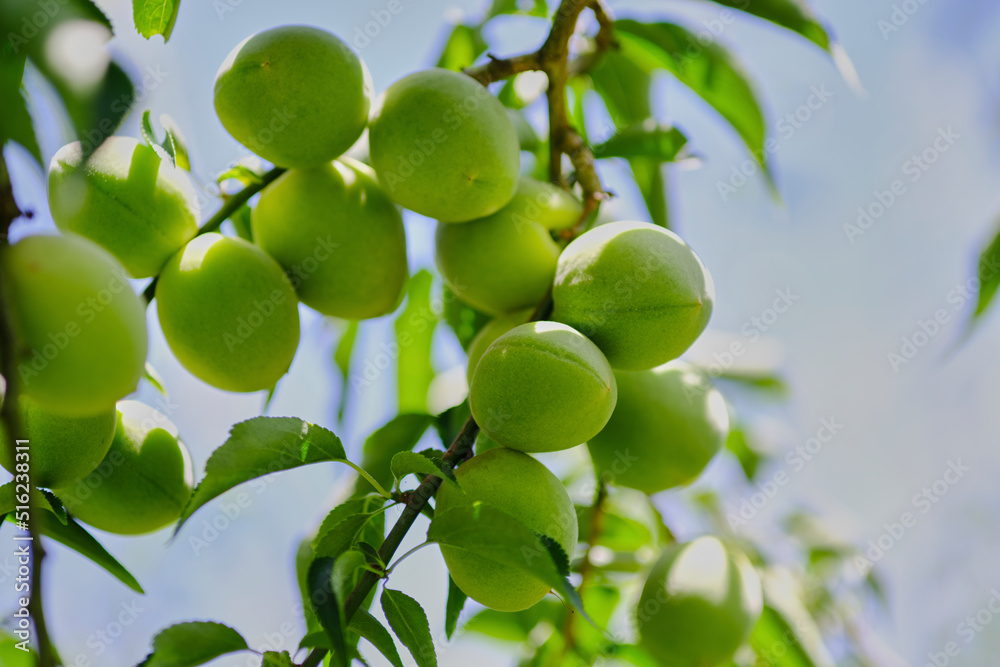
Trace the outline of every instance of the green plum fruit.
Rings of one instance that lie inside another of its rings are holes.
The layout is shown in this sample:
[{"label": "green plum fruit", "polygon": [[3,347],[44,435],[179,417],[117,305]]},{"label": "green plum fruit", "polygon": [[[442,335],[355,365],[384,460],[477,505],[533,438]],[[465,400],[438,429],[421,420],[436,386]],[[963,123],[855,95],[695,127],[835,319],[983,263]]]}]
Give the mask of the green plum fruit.
[{"label": "green plum fruit", "polygon": [[641,222],[613,222],[586,232],[571,243],[560,256],[553,292],[554,309],[552,318],[576,328],[596,343],[616,370],[642,370],[652,368],[679,356],[697,339],[708,323],[714,302],[714,286],[709,273],[695,253],[677,236],[664,228]]},{"label": "green plum fruit", "polygon": [[176,521],[180,516],[192,493],[193,474],[191,461],[187,449],[179,439],[176,427],[167,417],[151,407],[135,401],[120,401],[118,406],[116,431],[110,449],[97,469],[77,483],[54,491],[72,515],[94,527],[108,532],[125,535],[136,535],[156,531]]},{"label": "green plum fruit", "polygon": [[544,452],[562,450],[581,444],[600,432],[616,407],[617,387],[613,371],[599,349],[583,335],[568,326],[553,322],[533,322],[515,327],[495,340],[481,357],[474,372],[470,390],[471,411],[484,433],[501,445],[524,452]]},{"label": "green plum fruit", "polygon": [[529,309],[520,312],[495,318],[482,327],[473,339],[467,351],[468,362],[467,367],[467,384],[471,387],[473,375],[480,358],[495,340],[515,327],[528,322],[532,313]]},{"label": "green plum fruit", "polygon": [[408,272],[405,233],[401,213],[380,187],[370,168],[349,158],[343,158],[335,162],[286,172],[264,191],[252,215],[252,225],[255,242],[279,262],[290,276],[302,302],[325,315],[357,320],[382,316],[394,310],[401,300]]},{"label": "green plum fruit", "polygon": [[[565,488],[557,477],[542,464],[528,455],[505,448],[499,447],[476,456],[455,470],[459,487],[449,483],[442,485],[437,495],[436,513],[441,514],[453,508],[479,501],[509,515],[537,533],[553,538],[569,556],[574,553],[579,535],[576,512]],[[477,602],[496,610],[511,612],[526,609],[541,600],[549,590],[549,585],[519,569],[461,549],[442,545],[441,550],[451,576],[460,589]]]},{"label": "green plum fruit", "polygon": [[743,554],[728,548],[716,537],[706,536],[666,550],[652,569],[642,590],[637,609],[637,624],[642,644],[661,664],[679,667],[714,667],[729,663],[735,652],[747,639],[762,613],[762,595],[760,579],[755,569]]},{"label": "green plum fruit", "polygon": [[208,384],[227,391],[248,392],[271,388],[288,371],[299,343],[300,329],[297,299],[292,284],[278,263],[261,249],[247,241],[211,233],[196,237],[168,262],[160,276],[156,289],[157,312],[164,335],[175,356],[188,371]]},{"label": "green plum fruit", "polygon": [[462,224],[439,223],[436,234],[436,259],[443,278],[451,289],[464,301],[485,312],[498,315],[536,306],[551,289],[561,248],[552,239],[549,230],[576,224],[581,206],[568,192],[531,179],[522,179],[517,194],[506,206],[494,214]]},{"label": "green plum fruit", "polygon": [[199,208],[196,192],[187,174],[148,146],[131,137],[108,137],[85,162],[80,142],[73,142],[60,149],[52,159],[49,169],[48,190],[51,213],[56,224],[62,231],[80,234],[111,252],[134,278],[146,278],[156,275],[168,259],[197,233]]},{"label": "green plum fruit", "polygon": [[47,410],[68,415],[93,415],[135,390],[144,370],[147,348],[145,304],[132,290],[127,272],[110,253],[82,236],[31,236],[5,248],[0,255],[0,266],[8,300],[14,315],[12,324],[23,351],[17,365],[21,393],[33,399]]},{"label": "green plum fruit", "polygon": [[214,91],[215,110],[224,127],[236,140],[261,157],[283,167],[305,167],[327,163],[347,151],[360,137],[366,125],[371,104],[372,86],[369,72],[361,59],[339,38],[320,28],[296,25],[272,28],[246,38],[230,52],[216,75]]},{"label": "green plum fruit", "polygon": [[[53,488],[70,484],[86,476],[96,469],[110,448],[116,425],[116,412],[113,403],[106,409],[91,416],[68,416],[50,411],[26,396],[18,398],[18,407],[23,435],[29,440],[30,472],[32,485],[47,488]],[[0,425],[0,466],[13,473],[15,469],[10,438]]]},{"label": "green plum fruit", "polygon": [[517,187],[520,165],[520,154],[517,134],[503,106],[485,87],[466,75],[443,69],[431,69],[410,74],[395,83],[376,101],[369,128],[369,141],[372,163],[380,181],[397,203],[420,214],[446,222],[465,222],[494,213],[510,201]]},{"label": "green plum fruit", "polygon": [[702,372],[682,362],[675,361],[654,369],[643,371],[615,371],[619,397],[614,413],[602,431],[587,442],[598,476],[606,481],[650,494],[692,482],[722,447],[728,434],[729,423],[725,400]]}]

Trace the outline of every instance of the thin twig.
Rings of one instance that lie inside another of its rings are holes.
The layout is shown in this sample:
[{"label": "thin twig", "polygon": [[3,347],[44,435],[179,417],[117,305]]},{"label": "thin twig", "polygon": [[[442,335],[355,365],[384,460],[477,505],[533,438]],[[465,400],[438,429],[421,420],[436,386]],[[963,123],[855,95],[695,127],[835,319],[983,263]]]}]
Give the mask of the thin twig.
[{"label": "thin twig", "polygon": [[[13,307],[8,301],[8,293],[0,283],[0,358],[5,385],[5,394],[0,416],[9,441],[9,457],[12,462],[16,461],[16,441],[24,434],[18,407],[19,382],[17,374],[18,361],[21,356],[11,314]],[[29,484],[28,503],[28,529],[30,537],[31,567],[28,612],[35,630],[39,656],[38,667],[55,667],[56,661],[44,613],[43,596],[43,566],[45,554],[38,527],[39,509],[34,506],[33,485]],[[0,151],[0,253],[5,252],[9,242],[9,230],[12,223],[22,214],[17,204],[5,159]],[[0,281],[4,277],[0,271]]]},{"label": "thin twig", "polygon": [[[260,181],[248,185],[244,188],[226,199],[220,209],[199,228],[195,236],[217,231],[225,221],[253,196],[259,192],[284,173],[287,169],[280,167],[275,167],[261,176]],[[154,299],[157,280],[155,276],[143,291],[142,295],[148,305]]]},{"label": "thin twig", "polygon": [[[550,144],[559,152],[560,160],[554,160],[553,181],[566,187],[560,164],[562,153],[569,156],[582,189],[584,212],[573,231],[574,235],[580,232],[582,225],[598,208],[605,194],[593,164],[593,155],[576,130],[570,127],[566,110],[565,87],[571,70],[569,64],[569,42],[581,13],[588,6],[593,9],[601,28],[596,40],[597,48],[602,51],[612,44],[610,31],[613,20],[602,0],[563,0],[553,18],[552,28],[544,43],[536,52],[499,60],[491,54],[489,63],[463,71],[484,86],[526,71],[543,71],[549,76]],[[399,518],[381,545],[379,555],[382,562],[389,563],[409,530],[442,483],[441,477],[427,475],[416,490],[407,496],[406,504]],[[474,445],[480,429],[474,418],[470,416],[441,459],[453,468],[473,457]],[[344,621],[348,623],[381,577],[367,570],[344,602]],[[537,306],[530,321],[537,321],[548,317],[552,307],[551,290]],[[318,667],[327,653],[327,649],[315,648],[308,655],[300,667]]]}]

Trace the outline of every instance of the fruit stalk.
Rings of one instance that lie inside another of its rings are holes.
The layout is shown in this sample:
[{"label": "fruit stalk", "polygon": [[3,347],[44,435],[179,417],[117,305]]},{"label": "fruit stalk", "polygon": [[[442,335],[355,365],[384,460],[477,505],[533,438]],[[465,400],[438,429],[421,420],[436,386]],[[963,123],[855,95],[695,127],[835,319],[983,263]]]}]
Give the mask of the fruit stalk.
[{"label": "fruit stalk", "polygon": [[[260,177],[259,181],[251,184],[226,199],[220,209],[205,222],[198,230],[196,236],[218,231],[222,224],[252,197],[284,173],[286,169],[282,167],[274,167]],[[143,291],[142,295],[148,305],[153,300],[158,279],[154,277]]]},{"label": "fruit stalk", "polygon": [[[590,5],[601,27],[596,42],[599,52],[613,45],[611,30],[613,20],[602,0],[563,0],[553,18],[553,26],[543,45],[536,52],[507,59],[493,59],[482,67],[467,69],[463,72],[485,85],[527,71],[543,71],[549,76],[550,144],[558,146],[560,158],[552,163],[557,176],[551,180],[563,187],[568,186],[561,172],[561,156],[563,152],[571,158],[584,194],[583,212],[577,225],[563,232],[571,239],[581,231],[584,223],[594,214],[606,196],[595,168],[593,154],[576,130],[570,127],[566,110],[565,86],[570,72],[584,71],[569,65],[569,42],[581,12]],[[404,510],[378,550],[382,562],[389,563],[409,530],[442,482],[438,476],[427,476],[408,498]],[[472,457],[479,427],[474,418],[470,416],[441,459],[453,468]],[[348,623],[378,582],[379,576],[367,570],[344,602],[344,621]],[[541,301],[532,314],[530,321],[539,321],[549,316],[552,308],[551,291]],[[328,649],[318,648],[311,651],[300,667],[315,667],[320,665]],[[554,115],[550,106],[554,103],[558,106]]]},{"label": "fruit stalk", "polygon": [[[9,435],[10,460],[15,461],[16,440],[22,429],[17,398],[18,388],[17,367],[18,349],[5,289],[2,284],[3,274],[0,270],[0,360],[2,364],[1,372],[5,381],[5,396],[0,413],[4,428]],[[44,613],[42,590],[45,553],[36,522],[38,512],[34,505],[34,494],[28,493],[28,528],[31,541],[31,574],[28,610],[35,630],[39,656],[38,667],[55,667],[56,659],[50,638]],[[0,152],[0,254],[9,246],[9,228],[14,221],[23,215],[16,202],[5,159]]]}]

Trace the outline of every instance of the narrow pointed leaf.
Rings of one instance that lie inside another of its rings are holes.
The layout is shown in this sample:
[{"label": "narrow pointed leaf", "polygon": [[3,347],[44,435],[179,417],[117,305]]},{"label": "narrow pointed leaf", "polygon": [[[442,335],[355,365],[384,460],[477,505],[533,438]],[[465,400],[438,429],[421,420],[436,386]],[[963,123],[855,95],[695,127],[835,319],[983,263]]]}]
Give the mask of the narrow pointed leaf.
[{"label": "narrow pointed leaf", "polygon": [[334,362],[340,371],[342,380],[341,389],[337,412],[338,422],[343,420],[348,398],[353,389],[350,382],[350,367],[354,346],[357,336],[359,325],[357,321],[348,321],[341,335],[334,352]]},{"label": "narrow pointed leaf", "polygon": [[449,575],[449,583],[446,607],[445,629],[446,637],[450,640],[456,629],[458,621],[468,596],[461,590]]},{"label": "narrow pointed leaf", "polygon": [[346,460],[346,454],[339,438],[330,431],[297,418],[283,417],[258,417],[234,425],[228,440],[213,453],[206,464],[205,477],[198,486],[183,513],[177,529],[198,509],[211,500],[239,484],[275,472],[293,469],[305,465],[321,462]]},{"label": "narrow pointed leaf", "polygon": [[153,651],[138,667],[194,667],[205,664],[221,656],[235,652],[249,650],[246,640],[234,629],[219,623],[198,621],[178,624],[162,630],[153,641]]},{"label": "narrow pointed leaf", "polygon": [[419,667],[436,667],[437,661],[434,645],[426,615],[419,603],[402,592],[384,588],[380,599],[383,612],[392,629],[403,644],[410,652]]},{"label": "narrow pointed leaf", "polygon": [[441,460],[416,452],[405,451],[395,454],[390,465],[392,473],[397,480],[401,480],[409,474],[416,474],[421,476],[432,475],[457,483],[455,474],[451,467]]},{"label": "narrow pointed leaf", "polygon": [[351,619],[348,629],[364,638],[370,643],[395,667],[404,667],[392,637],[388,630],[370,613],[365,608],[359,608]]},{"label": "narrow pointed leaf", "polygon": [[309,592],[314,611],[323,629],[330,640],[332,663],[341,667],[348,667],[350,660],[344,630],[342,603],[337,598],[332,583],[332,575],[335,559],[321,557],[314,561],[309,570],[307,578]]},{"label": "narrow pointed leaf", "polygon": [[406,306],[394,323],[398,351],[397,376],[399,412],[426,412],[428,392],[434,373],[431,358],[433,335],[438,319],[432,308],[430,299],[432,276],[428,271],[422,270],[410,278]]}]

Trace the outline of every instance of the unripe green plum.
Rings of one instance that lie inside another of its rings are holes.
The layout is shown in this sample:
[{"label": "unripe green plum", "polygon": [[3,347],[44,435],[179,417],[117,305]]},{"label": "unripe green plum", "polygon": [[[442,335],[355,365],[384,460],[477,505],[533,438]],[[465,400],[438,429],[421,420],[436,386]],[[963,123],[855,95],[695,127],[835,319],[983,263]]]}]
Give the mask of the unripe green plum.
[{"label": "unripe green plum", "polygon": [[444,69],[430,69],[409,75],[393,84],[376,102],[369,128],[369,140],[372,163],[382,184],[397,203],[420,214],[446,222],[465,222],[494,213],[510,201],[517,187],[520,165],[520,154],[517,134],[503,106],[487,89],[468,76]]},{"label": "unripe green plum", "polygon": [[48,177],[50,210],[56,224],[63,232],[74,232],[92,240],[113,254],[135,279],[155,276],[167,260],[197,233],[199,207],[196,193],[186,173],[161,157],[148,145],[127,137],[109,137],[84,163],[81,142],[73,142],[60,149],[51,160]]},{"label": "unripe green plum", "polygon": [[643,646],[663,664],[681,667],[715,667],[729,662],[736,651],[747,639],[762,613],[762,594],[760,580],[755,569],[743,554],[729,549],[718,538],[707,536],[667,549],[651,571],[642,591],[637,608],[637,625]]},{"label": "unripe green plum", "polygon": [[381,316],[393,311],[400,302],[407,275],[406,239],[401,213],[380,187],[370,168],[347,157],[329,164],[287,171],[264,191],[251,219],[255,242],[279,262],[290,276],[303,303],[326,315],[358,320]]},{"label": "unripe green plum", "polygon": [[144,371],[147,348],[145,305],[132,290],[125,270],[112,255],[91,241],[75,235],[62,236],[30,236],[4,249],[0,261],[7,297],[15,315],[13,325],[23,351],[17,365],[21,393],[33,399],[48,410],[68,415],[95,415],[135,389]]},{"label": "unripe green plum", "polygon": [[[68,416],[50,411],[24,395],[18,399],[18,407],[23,435],[29,440],[31,485],[47,488],[53,488],[69,484],[90,474],[100,464],[110,447],[116,426],[116,412],[113,403],[106,409],[91,416]],[[15,472],[10,439],[5,429],[0,424],[0,465],[10,472]]]},{"label": "unripe green plum", "polygon": [[191,462],[187,449],[179,439],[176,427],[167,417],[149,406],[133,401],[121,401],[118,405],[117,428],[109,451],[95,471],[78,483],[54,491],[72,515],[96,528],[116,534],[135,535],[156,531],[176,521],[180,516],[192,493],[193,475]]},{"label": "unripe green plum", "polygon": [[360,137],[366,125],[371,103],[372,86],[369,72],[359,57],[340,39],[324,30],[308,26],[280,26],[253,35],[234,47],[216,74],[214,93],[215,110],[226,130],[239,142],[261,157],[283,167],[301,167],[319,165],[330,161],[347,151]]},{"label": "unripe green plum", "polygon": [[467,351],[467,383],[471,387],[474,371],[481,357],[495,340],[515,327],[528,322],[532,311],[526,310],[514,314],[497,317],[484,325],[472,340]]},{"label": "unripe green plum", "polygon": [[729,423],[725,400],[700,371],[682,362],[676,361],[647,371],[616,371],[618,399],[614,414],[601,432],[587,442],[598,476],[616,484],[652,494],[693,481],[722,447],[728,434]]},{"label": "unripe green plum", "polygon": [[498,315],[535,306],[543,299],[552,286],[560,250],[548,230],[574,225],[580,214],[580,205],[569,193],[532,179],[522,179],[518,192],[506,206],[494,214],[462,224],[439,223],[436,234],[436,259],[443,278],[451,289],[464,301],[485,312]]},{"label": "unripe green plum", "polygon": [[156,289],[157,312],[164,335],[175,356],[188,371],[208,384],[227,391],[248,392],[271,388],[288,371],[299,343],[300,331],[297,299],[291,283],[278,263],[258,247],[246,241],[213,233],[198,236],[168,262],[160,276]]},{"label": "unripe green plum", "polygon": [[506,447],[526,452],[545,452],[566,449],[583,443],[598,433],[604,427],[616,406],[617,387],[613,372],[598,348],[584,336],[568,326],[553,322],[533,322],[516,327],[495,340],[481,357],[474,372],[470,392],[471,412],[483,431],[491,438]]},{"label": "unripe green plum", "polygon": [[[500,447],[476,456],[455,471],[459,487],[449,483],[442,485],[437,495],[436,513],[441,514],[453,508],[477,501],[506,513],[537,533],[553,539],[571,556],[577,545],[578,529],[576,512],[567,492],[561,481],[543,465],[526,454]],[[543,598],[549,590],[549,585],[519,569],[461,549],[442,545],[441,550],[451,576],[460,589],[476,601],[495,610],[513,612],[528,608]]]},{"label": "unripe green plum", "polygon": [[711,276],[698,257],[678,236],[663,228],[644,222],[616,222],[600,226],[580,236],[567,247],[560,258],[553,291],[553,319],[573,326],[593,340],[616,369],[639,370],[652,368],[679,356],[694,342],[705,328],[711,315],[715,294]]}]

